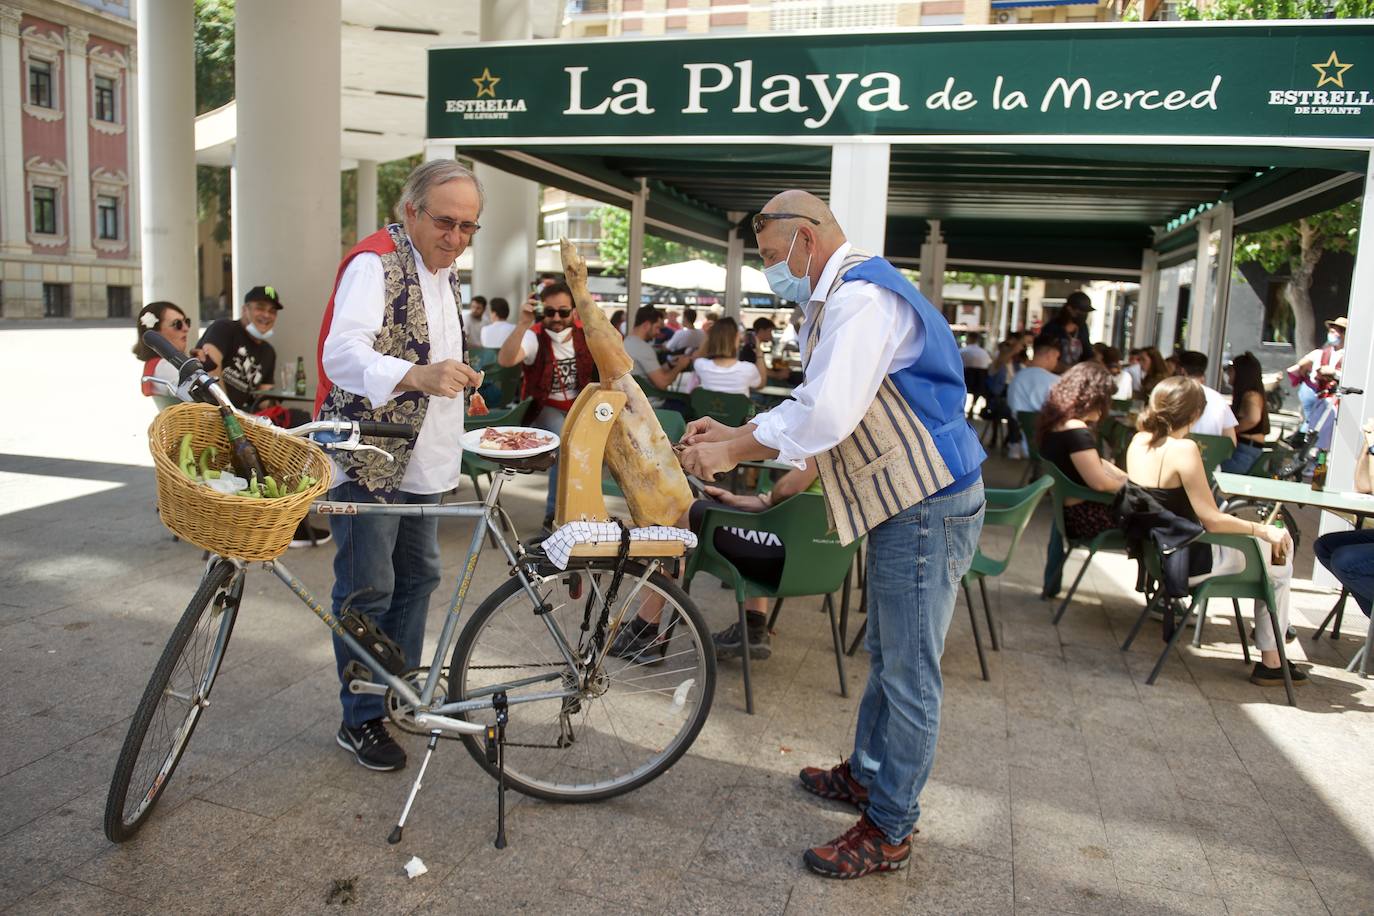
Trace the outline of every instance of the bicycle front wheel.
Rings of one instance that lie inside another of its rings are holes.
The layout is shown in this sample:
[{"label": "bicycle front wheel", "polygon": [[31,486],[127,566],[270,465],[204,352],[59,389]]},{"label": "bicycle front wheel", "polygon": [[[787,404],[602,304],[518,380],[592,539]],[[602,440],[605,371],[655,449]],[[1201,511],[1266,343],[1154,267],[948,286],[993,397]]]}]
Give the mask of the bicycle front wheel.
[{"label": "bicycle front wheel", "polygon": [[[608,622],[629,624],[642,600],[655,597],[664,603],[659,631],[669,634],[664,650],[625,661],[603,651],[597,658],[585,648],[574,667],[565,657],[554,634],[560,632],[577,657],[584,618],[595,628],[612,575],[611,562],[595,562],[561,571],[548,566],[532,584],[553,610],[538,616],[518,579],[509,579],[477,608],[457,641],[449,670],[450,701],[484,698],[503,690],[510,700],[505,756],[507,784],[518,791],[544,800],[578,802],[602,800],[634,790],[667,771],[692,744],[709,714],[715,683],[715,658],[710,634],[693,602],[665,575],[628,562],[619,595]],[[463,736],[470,754],[494,777],[498,767],[488,760],[481,736]],[[488,709],[466,713],[467,720],[494,723],[495,712]],[[521,702],[535,696],[570,691],[572,695]]]},{"label": "bicycle front wheel", "polygon": [[156,666],[134,716],[117,763],[106,805],[104,827],[107,838],[120,843],[132,837],[142,826],[166,788],[194,732],[220,668],[236,617],[244,578],[228,560],[218,560],[208,568]]}]

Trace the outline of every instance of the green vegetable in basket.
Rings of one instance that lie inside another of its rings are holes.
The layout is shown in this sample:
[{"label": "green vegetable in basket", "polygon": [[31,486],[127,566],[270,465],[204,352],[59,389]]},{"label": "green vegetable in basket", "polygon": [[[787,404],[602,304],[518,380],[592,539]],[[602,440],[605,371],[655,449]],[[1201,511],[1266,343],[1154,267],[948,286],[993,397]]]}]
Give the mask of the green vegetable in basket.
[{"label": "green vegetable in basket", "polygon": [[302,475],[293,493],[303,493],[315,484],[318,481],[310,475]]},{"label": "green vegetable in basket", "polygon": [[263,495],[267,498],[279,498],[284,495],[273,476],[269,475],[264,479],[263,490]]},{"label": "green vegetable in basket", "polygon": [[207,479],[215,479],[220,477],[221,471],[209,467],[209,462],[217,458],[217,449],[213,446],[207,446],[202,452],[199,459],[198,465],[201,477]]},{"label": "green vegetable in basket", "polygon": [[240,494],[250,498],[262,498],[262,494],[261,485],[255,471],[251,477],[248,487]]},{"label": "green vegetable in basket", "polygon": [[198,481],[194,451],[192,445],[192,433],[185,433],[181,439],[178,464],[184,476],[193,481]]}]

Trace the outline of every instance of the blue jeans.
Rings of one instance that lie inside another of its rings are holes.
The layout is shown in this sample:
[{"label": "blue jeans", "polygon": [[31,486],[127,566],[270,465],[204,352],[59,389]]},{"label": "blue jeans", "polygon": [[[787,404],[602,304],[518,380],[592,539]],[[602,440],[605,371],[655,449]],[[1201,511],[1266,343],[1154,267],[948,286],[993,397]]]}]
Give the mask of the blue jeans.
[{"label": "blue jeans", "polygon": [[1255,463],[1263,453],[1262,449],[1248,441],[1242,440],[1237,443],[1234,453],[1218,467],[1222,472],[1245,474],[1249,472]]},{"label": "blue jeans", "polygon": [[[536,428],[547,430],[561,436],[568,413],[546,405],[539,412],[530,425]],[[556,459],[548,470],[548,480],[544,518],[551,519],[555,514],[557,486],[559,464]]]},{"label": "blue jeans", "polygon": [[1298,387],[1298,396],[1303,422],[1300,427],[1300,431],[1305,433],[1310,431],[1315,427],[1316,421],[1315,413],[1319,400],[1317,393],[1313,388],[1303,382]]},{"label": "blue jeans", "polygon": [[1314,545],[1315,556],[1350,592],[1363,612],[1368,617],[1371,613],[1371,599],[1374,595],[1374,528],[1328,533],[1318,538]]},{"label": "blue jeans", "polygon": [[[420,665],[429,599],[440,580],[437,518],[372,515],[330,515],[329,522],[336,546],[332,608],[337,617],[349,596],[361,589],[368,589],[354,599],[350,607],[370,619],[402,648],[408,668]],[[340,693],[344,723],[352,728],[384,715],[382,696],[350,694],[342,677],[345,666],[356,657],[336,635],[333,644],[341,687]],[[347,480],[329,490],[329,500],[360,502],[380,502],[360,484]],[[442,494],[413,494],[400,492],[396,501],[417,504],[437,504]]]},{"label": "blue jeans", "polygon": [[871,657],[869,678],[859,707],[853,752],[849,762],[851,773],[869,792],[868,818],[894,844],[909,836],[919,816],[918,798],[933,766],[943,688],[940,662],[962,575],[968,571],[977,546],[984,516],[984,493],[981,481],[955,494],[934,496],[887,520],[868,534],[868,609],[866,645]]}]

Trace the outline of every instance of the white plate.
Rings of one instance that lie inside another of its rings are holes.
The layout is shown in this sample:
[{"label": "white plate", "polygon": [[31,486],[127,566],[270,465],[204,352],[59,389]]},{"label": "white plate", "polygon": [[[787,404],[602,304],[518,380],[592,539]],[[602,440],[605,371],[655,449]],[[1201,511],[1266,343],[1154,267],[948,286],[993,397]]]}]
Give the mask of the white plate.
[{"label": "white plate", "polygon": [[[479,456],[497,459],[525,458],[545,453],[559,446],[560,440],[558,435],[549,431],[535,428],[516,426],[496,426],[466,431],[460,439],[463,449]],[[481,447],[480,439],[488,429],[504,432],[527,432],[536,434],[549,440],[546,444],[536,448],[515,450],[490,449]]]}]

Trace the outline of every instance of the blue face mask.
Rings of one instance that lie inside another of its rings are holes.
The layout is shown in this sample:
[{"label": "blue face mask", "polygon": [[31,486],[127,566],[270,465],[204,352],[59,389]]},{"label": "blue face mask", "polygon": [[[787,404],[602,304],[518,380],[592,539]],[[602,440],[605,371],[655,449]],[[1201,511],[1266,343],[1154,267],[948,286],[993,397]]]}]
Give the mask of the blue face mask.
[{"label": "blue face mask", "polygon": [[789,247],[787,256],[781,261],[764,269],[765,278],[773,292],[781,299],[801,304],[807,303],[811,295],[811,281],[809,275],[811,260],[809,255],[802,277],[792,275],[788,262],[799,232],[795,232]]},{"label": "blue face mask", "polygon": [[249,335],[260,341],[267,341],[274,335],[274,328],[262,332],[257,326],[251,322],[245,325],[245,329]]},{"label": "blue face mask", "polygon": [[1343,339],[1341,335],[1332,331],[1327,337],[1327,344],[1333,347],[1337,347],[1341,346]]}]

